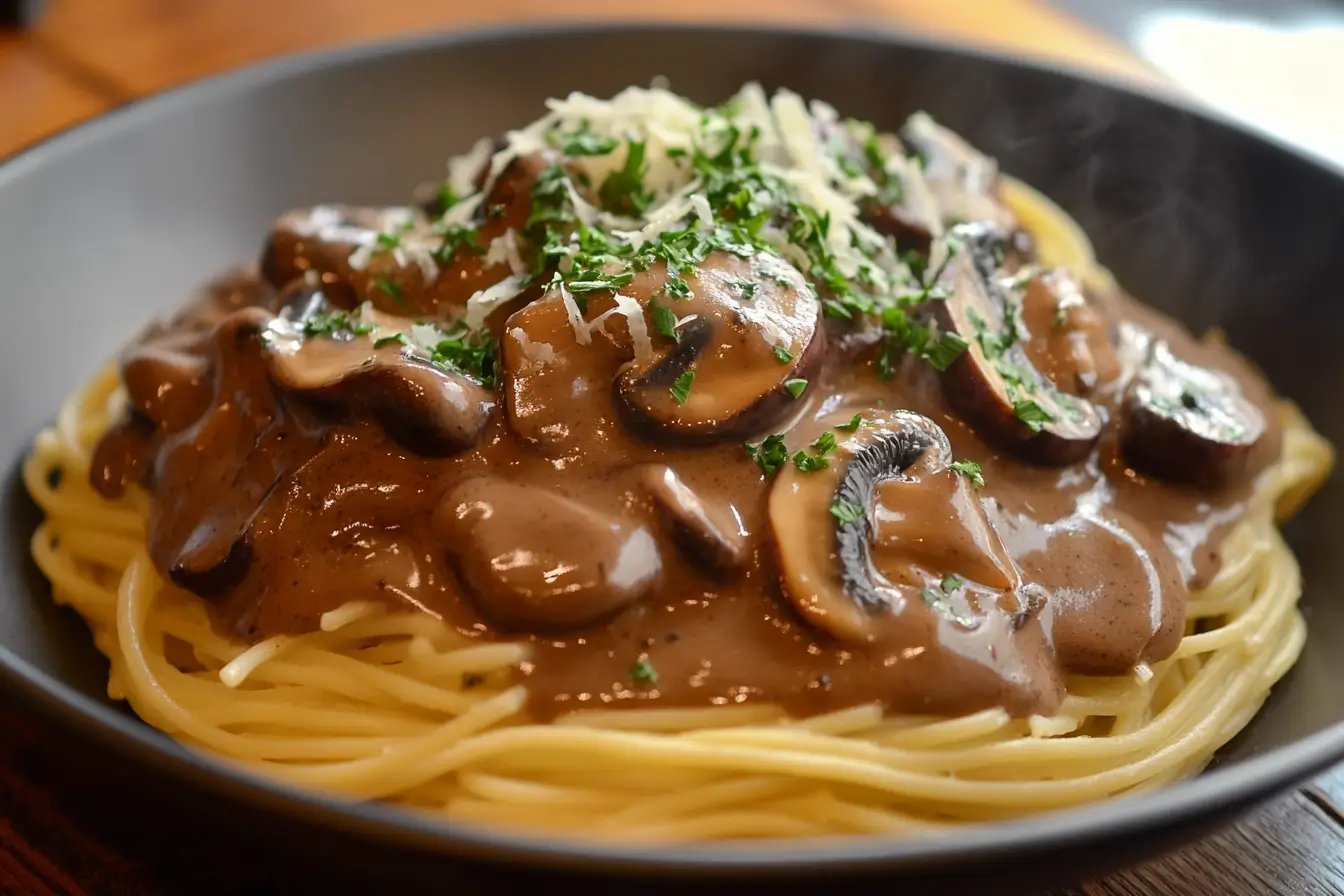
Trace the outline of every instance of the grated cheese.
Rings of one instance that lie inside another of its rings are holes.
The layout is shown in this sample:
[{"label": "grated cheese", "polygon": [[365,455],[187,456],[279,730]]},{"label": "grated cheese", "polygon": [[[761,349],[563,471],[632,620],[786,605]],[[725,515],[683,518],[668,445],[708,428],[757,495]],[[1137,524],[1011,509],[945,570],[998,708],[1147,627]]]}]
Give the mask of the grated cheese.
[{"label": "grated cheese", "polygon": [[544,366],[554,362],[556,355],[554,348],[548,342],[532,340],[522,328],[516,326],[510,330],[510,334],[517,342],[527,362],[535,366]]},{"label": "grated cheese", "polygon": [[644,308],[634,298],[618,293],[615,296],[618,311],[626,317],[634,351],[636,365],[650,364],[655,356],[644,313]]},{"label": "grated cheese", "polygon": [[509,276],[491,286],[472,295],[468,300],[464,319],[467,326],[472,329],[479,329],[494,310],[512,300],[523,290],[524,286],[521,278],[517,276]]},{"label": "grated cheese", "polygon": [[587,345],[591,343],[591,335],[588,324],[584,321],[582,313],[570,292],[561,284],[559,290],[571,327],[574,333],[576,343],[580,345]]}]

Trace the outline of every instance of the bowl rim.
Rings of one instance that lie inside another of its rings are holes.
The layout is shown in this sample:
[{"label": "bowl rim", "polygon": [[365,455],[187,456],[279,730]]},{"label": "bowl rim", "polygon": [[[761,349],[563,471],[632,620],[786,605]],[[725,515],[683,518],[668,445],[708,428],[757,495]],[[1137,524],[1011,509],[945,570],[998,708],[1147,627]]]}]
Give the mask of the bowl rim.
[{"label": "bowl rim", "polygon": [[[886,870],[919,871],[1020,859],[1034,852],[1063,850],[1244,806],[1281,792],[1344,758],[1344,720],[1284,746],[1152,791],[1016,820],[966,827],[958,836],[921,839],[860,836],[823,840],[765,841],[748,845],[633,846],[556,838],[442,819],[385,804],[352,802],[268,779],[232,763],[189,750],[125,711],[86,696],[0,645],[0,689],[36,715],[131,762],[226,800],[387,846],[442,856],[605,874],[694,876],[780,876],[805,870],[852,873]],[[1089,71],[1053,60],[1028,58],[879,23],[839,26],[686,23],[636,19],[571,22],[538,21],[436,31],[289,54],[153,92],[29,143],[0,162],[0,189],[73,150],[203,100],[252,92],[285,80],[415,52],[450,51],[457,46],[583,36],[677,31],[689,38],[710,32],[857,43],[897,50],[908,48],[1053,74],[1146,99],[1270,145],[1332,179],[1344,173],[1284,141],[1196,103],[1193,98],[1112,74]],[[20,458],[12,469],[6,488],[22,490],[17,471]]]}]

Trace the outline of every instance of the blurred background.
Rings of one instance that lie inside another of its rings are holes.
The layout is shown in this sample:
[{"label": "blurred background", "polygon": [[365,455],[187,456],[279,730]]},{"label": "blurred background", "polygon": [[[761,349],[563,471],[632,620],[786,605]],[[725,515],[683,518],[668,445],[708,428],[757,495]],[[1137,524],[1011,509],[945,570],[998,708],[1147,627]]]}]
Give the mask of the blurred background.
[{"label": "blurred background", "polygon": [[759,22],[899,28],[1003,50],[1139,82],[1147,89],[1185,94],[1334,165],[1344,168],[1344,5],[1340,0],[564,0],[560,4],[533,0],[167,0],[0,0],[0,113],[0,157],[69,124],[167,86],[286,52],[437,29],[529,20],[652,19]]}]

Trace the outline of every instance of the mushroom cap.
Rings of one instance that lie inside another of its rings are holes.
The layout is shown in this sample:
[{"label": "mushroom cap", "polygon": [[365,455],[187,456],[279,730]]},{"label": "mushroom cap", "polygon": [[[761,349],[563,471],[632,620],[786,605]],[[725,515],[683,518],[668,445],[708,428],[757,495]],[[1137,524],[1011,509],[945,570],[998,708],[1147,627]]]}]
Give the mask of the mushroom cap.
[{"label": "mushroom cap", "polygon": [[435,514],[434,526],[480,613],[498,624],[545,631],[574,628],[608,617],[648,593],[660,578],[662,566],[655,538],[641,522],[600,510],[560,494],[485,475],[465,481],[447,494]]},{"label": "mushroom cap", "polygon": [[[623,424],[638,437],[654,443],[693,446],[736,441],[768,428],[795,409],[796,396],[785,385],[794,380],[809,380],[818,369],[824,353],[825,331],[821,323],[821,305],[813,289],[793,266],[774,256],[741,257],[717,251],[693,274],[684,279],[692,294],[689,300],[661,297],[666,279],[665,269],[653,268],[636,278],[625,291],[647,307],[655,302],[680,319],[677,340],[655,335],[650,356],[634,359],[622,369],[614,385],[615,404]],[[681,401],[672,387],[688,371],[693,374],[688,394]]]}]

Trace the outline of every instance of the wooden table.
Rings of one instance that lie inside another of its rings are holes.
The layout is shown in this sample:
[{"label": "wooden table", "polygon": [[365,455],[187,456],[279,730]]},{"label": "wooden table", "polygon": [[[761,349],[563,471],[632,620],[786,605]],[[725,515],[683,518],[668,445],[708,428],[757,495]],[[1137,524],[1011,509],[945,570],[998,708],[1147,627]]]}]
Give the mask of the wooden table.
[{"label": "wooden table", "polygon": [[[492,0],[488,3],[439,0],[50,0],[45,16],[25,33],[0,33],[0,157],[61,128],[148,93],[191,79],[282,53],[429,29],[556,16],[552,10],[566,9],[565,18],[672,18],[707,21],[788,21],[802,23],[886,23],[1096,69],[1158,85],[1163,79],[1120,45],[1050,8],[1043,0],[623,0],[574,0],[554,5],[532,0]],[[172,892],[161,870],[182,864],[176,847],[136,841],[104,823],[89,794],[72,789],[51,760],[46,735],[0,700],[0,894],[154,894]],[[1279,800],[1229,830],[1168,857],[1064,892],[1078,896],[1160,896],[1344,894],[1344,768]]]}]

